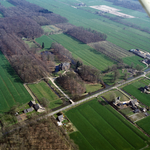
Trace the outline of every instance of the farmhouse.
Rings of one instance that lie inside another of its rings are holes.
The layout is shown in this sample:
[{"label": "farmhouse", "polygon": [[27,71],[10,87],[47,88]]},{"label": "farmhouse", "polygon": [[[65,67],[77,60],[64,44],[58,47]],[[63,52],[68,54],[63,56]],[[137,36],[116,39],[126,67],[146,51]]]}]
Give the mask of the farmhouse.
[{"label": "farmhouse", "polygon": [[64,119],[63,113],[62,115],[59,115],[57,119],[58,119],[59,122],[62,122]]},{"label": "farmhouse", "polygon": [[31,108],[26,109],[22,112],[26,113],[31,112],[34,110],[32,106]]},{"label": "farmhouse", "polygon": [[139,104],[137,101],[137,99],[133,99],[135,100],[131,100],[129,104],[131,105],[134,110],[136,109]]},{"label": "farmhouse", "polygon": [[65,70],[66,71],[70,69],[70,62],[63,62],[65,63],[61,63],[59,66],[60,70]]}]

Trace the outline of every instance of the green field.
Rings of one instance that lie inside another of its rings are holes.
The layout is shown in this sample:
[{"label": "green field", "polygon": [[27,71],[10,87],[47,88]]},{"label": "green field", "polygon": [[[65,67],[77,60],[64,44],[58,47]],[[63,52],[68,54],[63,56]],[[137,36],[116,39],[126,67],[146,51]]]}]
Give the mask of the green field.
[{"label": "green field", "polygon": [[2,5],[7,8],[11,7],[15,6],[14,5],[10,3],[5,0],[0,0],[1,5]]},{"label": "green field", "polygon": [[[63,2],[59,0],[58,1],[52,0],[53,1],[47,0],[43,0],[42,2],[39,0],[30,0],[31,3],[34,3],[54,12],[55,13],[65,17],[69,20],[69,24],[70,23],[77,26],[81,26],[86,28],[90,28],[106,34],[107,34],[107,41],[108,41],[124,49],[129,50],[133,48],[136,48],[150,52],[150,48],[149,50],[150,44],[149,39],[150,37],[148,33],[140,31],[131,27],[129,27],[119,23],[117,23],[108,19],[86,11],[82,9],[76,9],[70,6],[78,4],[75,1],[71,0],[63,0]],[[100,5],[106,5],[117,8],[121,10],[121,12],[135,16],[138,18],[128,19],[124,19],[124,21],[133,22],[135,22],[136,25],[139,21],[138,25],[145,29],[145,27],[149,28],[149,25],[150,21],[147,17],[146,13],[143,13],[136,11],[124,8],[117,6],[111,4],[113,3],[102,0],[96,1],[91,1],[85,0],[81,2],[85,2],[87,6]],[[139,65],[145,66],[140,62],[141,58],[137,56],[132,56],[134,57],[128,57],[122,60],[126,63],[130,65],[131,63],[132,62],[136,64],[141,64]],[[93,9],[93,12],[97,11]],[[91,9],[90,7],[87,9]]]},{"label": "green field", "polygon": [[85,84],[87,94],[89,92],[94,92],[103,88],[101,84]]},{"label": "green field", "polygon": [[[62,1],[58,0],[59,1],[51,0],[43,0],[42,2],[39,0],[30,0],[31,3],[34,3],[54,12],[55,13],[59,14],[62,16],[66,17],[69,21],[69,23],[71,23],[77,26],[82,26],[86,28],[90,28],[107,34],[108,37],[107,40],[127,50],[134,48],[145,49],[143,50],[150,51],[149,46],[150,48],[149,38],[149,34],[146,33],[138,30],[131,27],[128,27],[119,23],[117,23],[101,16],[85,11],[81,9],[76,9],[67,4],[69,2],[68,0],[64,0],[63,4]],[[90,2],[86,0],[85,2],[88,6],[97,5],[105,5],[112,6],[116,8],[120,8],[124,12],[128,14],[128,11],[131,15],[134,13],[136,14],[137,12],[132,10],[112,5],[112,3],[101,0],[97,1],[96,0],[91,2],[90,0]],[[139,20],[139,22],[143,22],[148,25],[146,26],[149,28],[147,21],[149,22],[149,19],[145,16],[147,15],[139,12],[138,12],[137,16],[141,16]],[[69,1],[73,2],[72,0]]]},{"label": "green field", "polygon": [[140,90],[137,90],[141,87],[144,87],[150,83],[150,80],[146,79],[142,79],[138,81],[135,81],[135,82],[128,85],[122,88],[122,89],[131,95],[132,95],[144,104],[148,106],[150,106],[150,94],[143,93],[142,94]]},{"label": "green field", "polygon": [[139,126],[146,132],[150,135],[150,125],[149,127],[150,121],[150,116],[147,117],[137,122],[138,126]]},{"label": "green field", "polygon": [[83,62],[83,63],[87,65],[91,65],[100,70],[103,71],[109,66],[111,66],[115,63],[114,62],[104,55],[99,52],[96,51],[96,50],[85,44],[64,34],[58,34],[56,35],[50,35],[51,38],[58,43],[59,43],[65,47],[67,49],[72,52],[73,57],[76,58],[80,58]]},{"label": "green field", "polygon": [[40,37],[35,39],[36,42],[39,43],[42,47],[42,43],[44,43],[44,49],[48,49],[52,46],[51,45],[54,41],[47,36],[45,35],[44,35]]},{"label": "green field", "polygon": [[58,106],[62,105],[62,100],[60,99],[59,98],[50,88],[46,83],[47,82],[42,81],[37,84],[28,84],[28,86],[34,94],[39,100],[42,98],[47,98],[45,99],[49,100],[50,104],[49,103],[49,108],[53,109],[54,108],[58,107]]},{"label": "green field", "polygon": [[127,150],[134,149],[140,149],[148,145],[144,142],[149,139],[144,134],[131,124],[110,106],[108,105],[102,106],[98,101],[94,100],[67,111],[66,114],[70,121],[74,124],[78,131],[70,134],[70,136],[75,142],[75,143],[79,145],[80,150],[101,150],[99,149],[106,150],[122,150],[129,149]]},{"label": "green field", "polygon": [[23,85],[23,83],[16,73],[12,68],[10,64],[1,51],[0,53],[0,112],[6,112],[14,105],[18,102],[18,103],[23,104],[28,102],[33,99],[31,97]]}]

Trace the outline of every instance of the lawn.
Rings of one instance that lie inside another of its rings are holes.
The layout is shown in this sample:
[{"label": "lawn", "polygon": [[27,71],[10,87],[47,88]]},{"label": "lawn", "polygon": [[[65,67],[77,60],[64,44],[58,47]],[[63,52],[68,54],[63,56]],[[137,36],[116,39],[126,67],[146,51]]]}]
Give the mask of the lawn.
[{"label": "lawn", "polygon": [[34,94],[38,99],[39,101],[41,98],[45,98],[50,101],[49,108],[51,109],[55,108],[61,105],[62,105],[62,100],[60,99],[59,98],[46,83],[47,82],[42,81],[37,84],[28,84],[28,86]]},{"label": "lawn", "polygon": [[111,150],[120,150],[129,149],[127,150],[134,149],[140,149],[146,146],[146,145],[145,141],[149,139],[141,132],[131,124],[112,108],[108,105],[102,106],[98,101],[94,100],[67,111],[66,114],[70,121],[74,124],[78,131],[70,134],[70,136],[75,142],[75,143],[79,145],[79,149],[82,150],[88,149],[90,150],[94,149],[98,150],[101,149],[106,150],[104,149]]},{"label": "lawn", "polygon": [[150,135],[150,125],[149,127],[150,123],[150,116],[147,117],[137,122],[138,126],[140,127],[146,132]]},{"label": "lawn", "polygon": [[87,93],[92,92],[94,92],[103,88],[101,84],[85,84],[86,90]]},{"label": "lawn", "polygon": [[139,90],[137,90],[141,87],[144,87],[150,83],[150,80],[143,78],[145,79],[142,79],[138,81],[136,81],[122,88],[122,89],[131,95],[132,95],[144,104],[148,106],[150,106],[150,94],[143,93]]},{"label": "lawn", "polygon": [[56,32],[60,31],[62,30],[58,28],[53,25],[44,25],[46,26],[42,26],[42,30],[43,29],[45,34],[55,33]]},{"label": "lawn", "polygon": [[129,98],[119,91],[117,90],[112,90],[106,93],[102,94],[103,97],[109,101],[112,101],[112,97],[113,99],[115,95],[115,98],[120,97],[120,101],[128,101],[129,99]]},{"label": "lawn", "polygon": [[52,46],[51,45],[54,41],[47,36],[45,35],[44,35],[40,37],[35,39],[36,42],[39,43],[42,47],[42,43],[44,43],[44,49],[48,49]]},{"label": "lawn", "polygon": [[23,85],[23,83],[19,77],[13,69],[8,61],[2,53],[1,51],[0,53],[0,112],[7,112],[10,108],[18,102],[18,103],[23,104],[28,102],[32,99],[30,95],[27,91]]},{"label": "lawn", "polygon": [[108,66],[112,66],[114,63],[113,61],[106,56],[104,55],[87,45],[69,36],[64,34],[58,34],[56,35],[50,35],[51,38],[58,43],[60,43],[62,45],[72,53],[73,57],[78,58],[80,58],[83,62],[84,64],[93,66],[98,69],[102,71],[104,71]]}]

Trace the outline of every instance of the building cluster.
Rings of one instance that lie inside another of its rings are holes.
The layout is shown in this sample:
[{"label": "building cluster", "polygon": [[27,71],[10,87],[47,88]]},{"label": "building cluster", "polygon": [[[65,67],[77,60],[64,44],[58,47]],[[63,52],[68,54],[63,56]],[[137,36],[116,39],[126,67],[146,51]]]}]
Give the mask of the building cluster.
[{"label": "building cluster", "polygon": [[146,59],[146,58],[150,60],[150,53],[148,52],[144,52],[138,49],[131,49],[130,52],[131,52],[145,59]]},{"label": "building cluster", "polygon": [[146,108],[142,108],[139,104],[138,100],[136,99],[132,99],[128,101],[124,101],[122,102],[120,101],[120,97],[117,97],[115,100],[115,102],[113,104],[120,108],[122,106],[124,106],[132,108],[132,109],[134,113],[145,112],[146,117],[147,116],[147,112],[146,114],[147,109]]}]

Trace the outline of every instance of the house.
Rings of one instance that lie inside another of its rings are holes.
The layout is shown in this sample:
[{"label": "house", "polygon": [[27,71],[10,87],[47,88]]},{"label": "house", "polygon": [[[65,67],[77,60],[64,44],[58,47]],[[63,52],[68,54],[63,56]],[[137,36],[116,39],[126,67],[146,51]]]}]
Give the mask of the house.
[{"label": "house", "polygon": [[61,63],[59,66],[60,70],[65,70],[66,71],[70,69],[70,62],[63,62],[65,63]]},{"label": "house", "polygon": [[59,115],[57,119],[58,119],[59,122],[62,122],[64,119],[64,117],[62,113],[61,115]]},{"label": "house", "polygon": [[36,104],[35,101],[31,101],[27,104],[31,107],[34,107],[32,106]]},{"label": "house", "polygon": [[138,99],[133,99],[135,100],[132,100],[128,103],[133,107],[131,108],[136,109],[139,104],[137,100]]},{"label": "house", "polygon": [[26,109],[22,112],[26,113],[31,112],[33,111],[33,107]]}]

